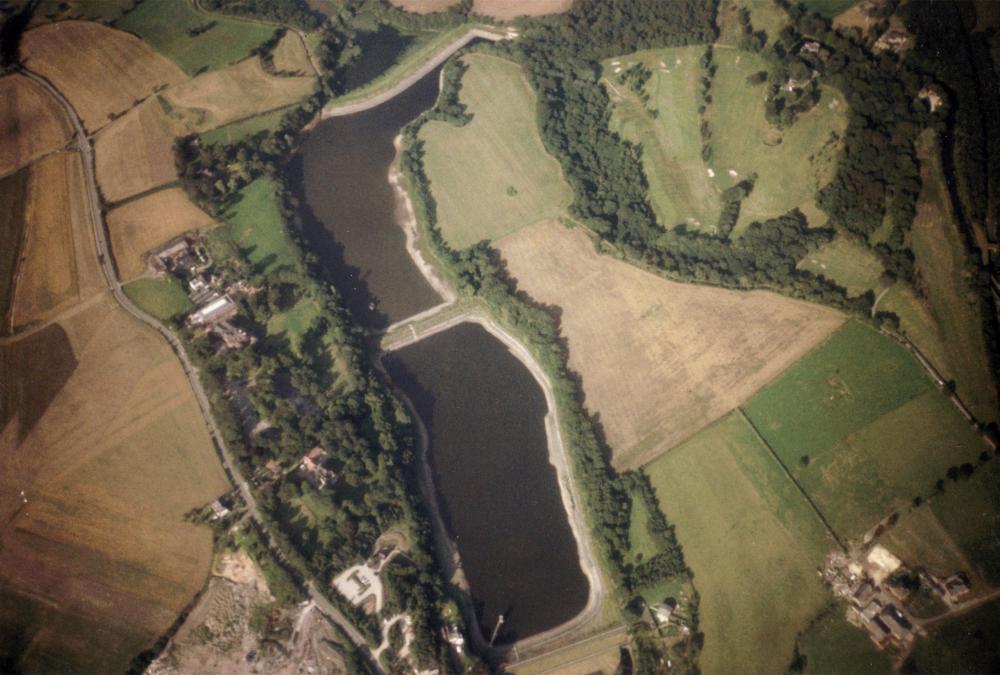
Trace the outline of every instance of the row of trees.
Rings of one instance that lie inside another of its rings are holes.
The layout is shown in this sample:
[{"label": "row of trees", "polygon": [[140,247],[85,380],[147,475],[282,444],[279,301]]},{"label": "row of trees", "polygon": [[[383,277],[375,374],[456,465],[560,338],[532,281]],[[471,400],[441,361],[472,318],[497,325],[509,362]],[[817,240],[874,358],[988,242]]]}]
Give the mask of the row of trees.
[{"label": "row of trees", "polygon": [[[312,31],[319,27],[323,18],[321,14],[311,9],[308,4],[299,0],[200,0],[203,6],[208,10],[248,17],[293,27],[306,31]],[[147,0],[153,2],[157,0]]]}]

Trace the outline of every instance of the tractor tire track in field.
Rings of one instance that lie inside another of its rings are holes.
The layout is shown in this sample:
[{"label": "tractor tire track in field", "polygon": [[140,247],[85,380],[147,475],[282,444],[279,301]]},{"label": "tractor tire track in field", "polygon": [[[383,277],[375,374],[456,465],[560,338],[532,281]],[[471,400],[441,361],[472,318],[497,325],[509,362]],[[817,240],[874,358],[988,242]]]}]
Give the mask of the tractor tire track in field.
[{"label": "tractor tire track in field", "polygon": [[[159,333],[168,343],[179,359],[229,479],[235,485],[246,504],[256,527],[268,536],[267,524],[261,516],[257,503],[247,483],[240,474],[214,418],[208,398],[200,382],[198,369],[192,363],[182,343],[168,328],[134,304],[125,294],[114,264],[101,206],[101,199],[95,177],[93,148],[80,119],[70,102],[44,77],[25,69],[22,73],[45,88],[66,111],[75,129],[79,149],[82,154],[88,203],[92,224],[97,257],[108,287],[119,306],[132,317]],[[309,578],[305,583],[310,597],[320,610],[342,629],[366,659],[375,673],[382,673],[381,669],[371,656],[371,650],[363,636],[349,620],[318,591],[313,580]],[[273,537],[267,536],[273,552],[284,563],[288,558],[273,543]]]}]

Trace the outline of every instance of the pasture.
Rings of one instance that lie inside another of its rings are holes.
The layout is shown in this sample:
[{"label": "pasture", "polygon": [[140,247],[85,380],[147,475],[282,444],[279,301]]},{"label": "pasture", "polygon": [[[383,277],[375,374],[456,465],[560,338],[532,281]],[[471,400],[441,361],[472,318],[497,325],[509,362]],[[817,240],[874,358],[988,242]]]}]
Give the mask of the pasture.
[{"label": "pasture", "polygon": [[0,176],[6,175],[24,166],[42,156],[65,146],[72,139],[73,129],[58,102],[36,83],[21,75],[0,76]]},{"label": "pasture", "polygon": [[12,322],[15,329],[49,319],[105,288],[105,281],[97,263],[90,215],[85,192],[82,162],[78,153],[65,152],[51,155],[30,166],[24,216],[27,228],[19,276],[14,294]]},{"label": "pasture", "polygon": [[460,97],[473,118],[466,126],[458,127],[446,122],[431,121],[420,130],[420,138],[425,144],[425,168],[437,206],[438,223],[445,239],[455,248],[464,248],[484,239],[496,239],[540,220],[558,217],[572,201],[572,192],[564,180],[558,162],[546,153],[537,129],[536,98],[518,65],[504,59],[478,53],[462,57],[468,68],[462,78]]},{"label": "pasture", "polygon": [[194,306],[178,281],[172,278],[163,279],[151,278],[142,278],[126,284],[123,289],[128,298],[146,312],[162,321],[166,321],[191,311]]},{"label": "pasture", "polygon": [[174,134],[162,109],[155,99],[144,102],[102,129],[95,138],[94,147],[97,180],[103,197],[111,204],[140,193],[160,187],[177,179],[173,148]]},{"label": "pasture", "polygon": [[251,117],[247,119],[231,123],[201,134],[203,142],[211,144],[219,143],[228,144],[254,135],[259,132],[277,128],[283,117],[290,108],[281,108],[276,110]]},{"label": "pasture", "polygon": [[956,382],[956,392],[982,422],[997,421],[999,408],[997,390],[989,370],[980,311],[971,283],[971,271],[966,268],[966,251],[956,224],[940,163],[940,150],[936,137],[929,130],[921,136],[918,147],[923,183],[917,206],[917,214],[911,230],[911,243],[918,272],[924,284],[931,312],[936,317],[944,346],[946,368]]},{"label": "pasture", "polygon": [[857,296],[872,288],[878,293],[883,266],[876,256],[863,244],[851,240],[841,233],[831,241],[822,245],[798,263],[798,268],[832,280],[845,288],[851,296]]},{"label": "pasture", "polygon": [[116,265],[123,280],[130,280],[142,275],[146,267],[145,255],[148,251],[186,232],[210,228],[216,223],[211,217],[192,202],[181,188],[167,188],[128,202],[110,211],[106,218]]},{"label": "pasture", "polygon": [[598,255],[591,240],[581,229],[569,230],[557,223],[545,222],[522,229],[496,243],[518,288],[536,301],[561,308],[561,328],[569,346],[569,367],[581,375],[588,410],[598,415],[613,451],[613,464],[620,469],[643,465],[737,406],[815,347],[842,324],[844,316],[830,309],[767,292],[739,292],[670,281],[610,257]]},{"label": "pasture", "polygon": [[296,253],[285,229],[278,202],[277,186],[270,178],[259,178],[240,191],[240,198],[230,212],[224,215],[224,219],[229,226],[225,231],[235,245],[242,250],[246,258],[262,272],[288,266],[297,266]]},{"label": "pasture", "polygon": [[23,170],[0,179],[0,202],[4,207],[0,212],[0,334],[5,334],[8,330],[10,309],[12,304],[16,274],[21,251],[26,222],[25,214],[27,197],[28,170]]},{"label": "pasture", "polygon": [[906,505],[916,496],[926,496],[949,466],[976,459],[984,445],[941,392],[937,391],[914,358],[892,340],[861,324],[852,322],[744,405],[748,417],[838,532],[846,538],[857,537],[893,511]]},{"label": "pasture", "polygon": [[229,489],[188,384],[172,352],[157,335],[123,314],[106,295],[100,302],[25,339],[0,348],[0,384],[4,405],[0,440],[0,585],[7,600],[0,611],[0,630],[12,669],[34,672],[124,672],[130,659],[160,636],[199,589],[209,569],[213,549],[210,530],[185,522],[183,515]]},{"label": "pasture", "polygon": [[906,672],[927,675],[938,673],[979,673],[1000,672],[1000,602],[995,601],[948,621],[936,625],[931,629],[928,637],[917,642],[904,668]]},{"label": "pasture", "polygon": [[[21,43],[21,57],[27,67],[47,78],[71,103],[89,132],[95,131],[162,87],[178,83],[187,78],[182,71],[133,35],[97,23],[82,21],[63,21],[31,29],[24,34]],[[157,6],[161,3],[144,3],[140,6]]]},{"label": "pasture", "polygon": [[264,70],[258,57],[253,57],[236,64],[203,74],[160,93],[156,98],[177,134],[205,131],[241,119],[288,106],[312,94],[318,85],[316,77],[288,77],[271,75]]},{"label": "pasture", "polygon": [[207,13],[196,11],[189,0],[157,0],[138,4],[115,22],[117,28],[136,34],[190,75],[221,67],[245,58],[255,49],[259,48],[274,35],[276,27],[228,17],[218,13]]},{"label": "pasture", "polygon": [[[706,50],[700,46],[652,50],[604,61],[603,78],[613,103],[612,126],[627,139],[641,145],[643,166],[650,186],[650,200],[658,219],[666,228],[681,224],[711,233],[719,217],[721,192],[756,172],[758,177],[752,192],[743,202],[736,232],[755,220],[763,220],[799,207],[814,226],[821,224],[826,218],[815,206],[813,197],[817,188],[826,183],[839,146],[839,137],[846,125],[846,104],[835,90],[827,89],[818,105],[782,131],[768,123],[764,115],[764,85],[750,85],[746,77],[767,68],[762,56],[733,49],[716,49],[714,59],[717,69],[711,85],[712,100],[703,117],[711,124],[711,159],[704,162],[701,152],[698,82],[705,74],[698,61]],[[617,70],[625,71],[635,63],[642,63],[653,73],[643,90],[651,99],[645,105],[631,89],[619,81]]]},{"label": "pasture", "polygon": [[741,415],[733,412],[645,467],[667,519],[674,525],[700,595],[700,627],[705,637],[699,665],[705,673],[758,672],[783,672],[791,661],[796,636],[830,599],[816,572],[827,552],[836,545],[802,495]]},{"label": "pasture", "polygon": [[739,25],[737,11],[744,7],[750,12],[751,22],[755,31],[764,29],[770,44],[775,39],[780,31],[789,21],[787,14],[771,0],[722,0],[719,6],[717,22],[720,28],[719,44],[736,47],[741,33],[741,26]]},{"label": "pasture", "polygon": [[822,612],[799,639],[798,644],[799,651],[806,659],[805,673],[809,675],[839,675],[845,673],[856,675],[882,675],[892,671],[892,660],[886,652],[879,651],[869,638],[867,631],[849,624],[844,618],[845,606],[836,602]]}]

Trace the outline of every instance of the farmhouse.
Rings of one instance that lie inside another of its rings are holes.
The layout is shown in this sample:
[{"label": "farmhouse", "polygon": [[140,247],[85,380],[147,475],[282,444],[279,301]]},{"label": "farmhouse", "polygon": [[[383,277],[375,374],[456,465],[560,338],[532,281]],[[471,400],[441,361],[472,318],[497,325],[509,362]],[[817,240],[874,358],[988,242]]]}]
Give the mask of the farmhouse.
[{"label": "farmhouse", "polygon": [[322,462],[326,454],[324,449],[320,446],[316,446],[303,456],[298,467],[302,473],[313,485],[319,489],[324,488],[328,481],[335,480],[335,474],[331,471],[322,466]]},{"label": "farmhouse", "polygon": [[210,326],[218,322],[231,318],[236,315],[238,309],[236,305],[228,295],[222,295],[214,298],[194,312],[192,312],[188,319],[189,323],[194,326]]},{"label": "farmhouse", "polygon": [[878,38],[874,44],[874,48],[878,51],[884,51],[888,50],[896,53],[900,53],[908,47],[913,37],[911,33],[901,26],[895,26],[890,28]]},{"label": "farmhouse", "polygon": [[229,515],[230,510],[223,505],[220,500],[216,499],[210,505],[213,514],[212,516],[212,520],[222,519]]}]

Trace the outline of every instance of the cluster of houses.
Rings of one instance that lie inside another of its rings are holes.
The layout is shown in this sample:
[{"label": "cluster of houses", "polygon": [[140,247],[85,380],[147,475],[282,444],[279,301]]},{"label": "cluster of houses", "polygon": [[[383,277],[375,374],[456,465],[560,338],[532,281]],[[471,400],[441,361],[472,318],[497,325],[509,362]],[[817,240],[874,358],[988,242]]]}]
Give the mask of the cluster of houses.
[{"label": "cluster of houses", "polygon": [[838,551],[828,555],[823,575],[835,594],[847,600],[848,608],[846,617],[849,622],[866,630],[872,641],[881,649],[889,647],[908,648],[915,638],[918,629],[903,605],[910,592],[906,586],[894,581],[896,573],[901,571],[902,562],[882,545],[876,545],[866,553],[860,552],[852,556]]},{"label": "cluster of houses", "polygon": [[[836,595],[845,599],[848,606],[846,618],[851,623],[867,631],[871,639],[880,649],[891,648],[907,649],[922,630],[906,608],[905,602],[914,591],[912,585],[903,581],[907,571],[900,560],[883,546],[877,545],[865,551],[857,551],[852,555],[837,551],[828,555],[823,573],[824,579]],[[965,575],[957,574],[943,578],[925,571],[919,574],[920,585],[949,607],[955,606],[971,591]]]},{"label": "cluster of houses", "polygon": [[230,321],[238,314],[238,307],[233,299],[235,295],[248,291],[244,283],[238,282],[226,288],[220,278],[208,272],[212,262],[206,250],[193,239],[186,237],[181,237],[153,253],[150,258],[150,264],[157,273],[174,275],[185,283],[189,297],[196,308],[187,318],[188,325],[216,335],[222,342],[225,349],[238,349],[253,343],[255,339]]}]

